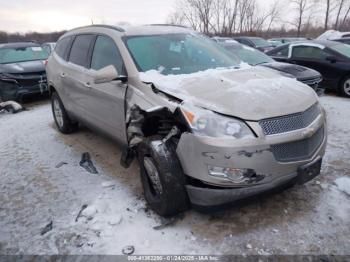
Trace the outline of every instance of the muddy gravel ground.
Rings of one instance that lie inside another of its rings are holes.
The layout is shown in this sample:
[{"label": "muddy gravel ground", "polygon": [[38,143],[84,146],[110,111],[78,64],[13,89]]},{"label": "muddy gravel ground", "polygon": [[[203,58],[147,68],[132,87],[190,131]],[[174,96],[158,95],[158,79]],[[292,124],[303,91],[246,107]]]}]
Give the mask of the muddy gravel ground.
[{"label": "muddy gravel ground", "polygon": [[[291,188],[281,193],[257,200],[253,203],[212,214],[202,214],[192,210],[180,217],[171,221],[163,220],[147,208],[142,192],[137,163],[133,163],[130,169],[126,170],[119,165],[121,149],[113,142],[84,128],[72,135],[63,135],[58,132],[54,124],[49,101],[44,101],[27,104],[27,111],[16,114],[0,113],[0,254],[122,254],[123,248],[130,245],[134,247],[136,254],[319,254],[350,254],[350,197],[346,192],[346,185],[335,182],[350,176],[350,100],[328,95],[320,98],[328,114],[329,134],[329,142],[320,177],[304,185]],[[90,174],[78,164],[83,152],[89,152],[99,174]],[[76,220],[78,214],[84,204],[86,208]]]}]

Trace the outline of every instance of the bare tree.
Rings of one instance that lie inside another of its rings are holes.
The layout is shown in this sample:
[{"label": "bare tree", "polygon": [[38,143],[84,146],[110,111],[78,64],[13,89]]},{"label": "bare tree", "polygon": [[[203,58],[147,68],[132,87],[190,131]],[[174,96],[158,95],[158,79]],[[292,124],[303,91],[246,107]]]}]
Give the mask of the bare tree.
[{"label": "bare tree", "polygon": [[327,30],[328,28],[329,19],[330,11],[330,6],[331,2],[330,0],[326,0],[326,9],[325,18],[325,22],[324,29]]},{"label": "bare tree", "polygon": [[310,16],[309,12],[312,6],[311,0],[292,0],[291,2],[295,7],[296,13],[297,11],[297,16],[294,22],[291,23],[296,26],[297,32],[297,33],[298,38],[301,34],[302,27],[304,26],[305,20],[308,15],[308,22],[310,22],[311,18],[311,14]]},{"label": "bare tree", "polygon": [[340,0],[337,4],[337,12],[334,28],[337,29],[338,29],[341,13],[345,4],[346,0]]}]

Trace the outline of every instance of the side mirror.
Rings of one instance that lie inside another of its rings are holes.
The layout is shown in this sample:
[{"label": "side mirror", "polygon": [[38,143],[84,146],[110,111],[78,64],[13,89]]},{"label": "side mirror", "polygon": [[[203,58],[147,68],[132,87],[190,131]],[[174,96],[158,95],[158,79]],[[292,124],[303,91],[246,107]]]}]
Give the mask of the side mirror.
[{"label": "side mirror", "polygon": [[107,83],[115,80],[119,80],[123,82],[127,82],[125,81],[127,80],[125,76],[121,76],[119,75],[117,70],[116,69],[113,65],[109,65],[97,71],[94,77],[94,83],[97,84]]},{"label": "side mirror", "polygon": [[327,56],[326,59],[328,61],[332,63],[338,62],[336,61],[338,60],[336,56],[330,55],[331,56]]}]

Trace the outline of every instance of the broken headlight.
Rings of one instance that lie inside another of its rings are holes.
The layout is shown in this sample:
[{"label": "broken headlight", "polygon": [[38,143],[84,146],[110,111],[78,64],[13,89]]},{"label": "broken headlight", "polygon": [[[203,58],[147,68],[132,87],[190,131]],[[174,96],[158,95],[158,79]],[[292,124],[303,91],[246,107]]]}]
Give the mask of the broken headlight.
[{"label": "broken headlight", "polygon": [[180,108],[183,114],[189,125],[194,133],[199,135],[213,137],[228,137],[240,139],[247,138],[254,138],[254,135],[247,125],[242,121],[235,118],[223,116],[219,114],[213,112],[209,110],[201,109],[197,107],[186,107],[188,106]]}]

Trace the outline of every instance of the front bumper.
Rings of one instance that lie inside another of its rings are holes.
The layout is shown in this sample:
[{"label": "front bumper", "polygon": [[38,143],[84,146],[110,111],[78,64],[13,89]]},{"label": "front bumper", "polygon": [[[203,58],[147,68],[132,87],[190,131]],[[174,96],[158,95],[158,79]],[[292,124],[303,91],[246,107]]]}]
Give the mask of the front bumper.
[{"label": "front bumper", "polygon": [[[257,133],[257,138],[240,140],[224,138],[217,138],[201,137],[190,133],[186,133],[182,135],[177,148],[177,154],[180,160],[185,174],[193,179],[202,182],[200,186],[196,183],[190,183],[187,187],[188,194],[192,204],[200,206],[213,206],[221,205],[265,192],[280,186],[289,182],[296,178],[300,167],[308,164],[320,159],[324,156],[327,140],[327,129],[325,121],[325,115],[323,114],[318,116],[314,122],[306,128],[275,135],[265,136],[258,122],[248,122],[248,125]],[[272,146],[285,143],[296,142],[316,134],[321,128],[324,128],[324,134],[320,143],[312,155],[305,159],[289,162],[279,162],[273,153]],[[229,180],[208,175],[208,165],[212,166],[254,170],[255,174],[263,178],[244,184],[236,184]]]},{"label": "front bumper", "polygon": [[43,94],[48,92],[48,88],[46,82],[44,83],[37,83],[23,86],[19,84],[14,81],[1,81],[0,79],[0,99],[3,101],[15,100],[19,100],[23,98],[24,96],[29,95],[39,94]]}]

